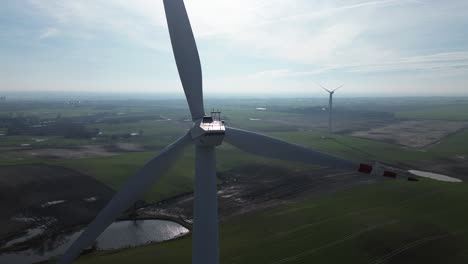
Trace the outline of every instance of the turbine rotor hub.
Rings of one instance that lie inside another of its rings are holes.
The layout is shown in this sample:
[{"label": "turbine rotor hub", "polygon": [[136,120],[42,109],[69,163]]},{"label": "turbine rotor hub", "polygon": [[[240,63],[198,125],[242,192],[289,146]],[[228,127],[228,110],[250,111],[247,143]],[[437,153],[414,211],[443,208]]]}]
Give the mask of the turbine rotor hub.
[{"label": "turbine rotor hub", "polygon": [[217,146],[221,144],[224,138],[225,133],[225,129],[224,120],[221,120],[219,111],[212,111],[210,116],[207,115],[200,119],[194,122],[194,124],[190,131],[192,139],[197,146]]}]

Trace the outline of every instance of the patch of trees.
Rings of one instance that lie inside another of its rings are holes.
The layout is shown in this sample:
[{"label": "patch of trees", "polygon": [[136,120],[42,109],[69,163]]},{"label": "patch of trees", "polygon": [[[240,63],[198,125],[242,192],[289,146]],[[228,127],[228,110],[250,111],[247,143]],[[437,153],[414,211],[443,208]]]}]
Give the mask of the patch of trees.
[{"label": "patch of trees", "polygon": [[101,113],[97,113],[90,115],[83,115],[81,116],[67,117],[75,122],[80,123],[102,123],[111,124],[130,123],[134,123],[139,121],[150,120],[161,120],[162,118],[158,115],[150,114],[152,115],[120,115],[113,113],[99,112]]},{"label": "patch of trees", "polygon": [[114,140],[123,139],[127,139],[127,140],[135,136],[142,136],[144,132],[141,128],[137,133],[132,133],[116,134],[112,134],[110,137],[110,139]]},{"label": "patch of trees", "polygon": [[15,116],[10,116],[4,116],[0,117],[0,126],[6,128],[7,128],[7,134],[10,135],[18,135],[23,134],[23,131],[25,131],[30,127],[35,125],[39,123],[39,118],[34,116],[31,116],[25,117],[21,115]]},{"label": "patch of trees", "polygon": [[39,120],[38,118],[30,117],[15,117],[13,118],[3,118],[1,123],[4,123],[7,130],[7,135],[24,135],[47,136],[62,136],[66,138],[91,138],[99,133],[99,129],[87,129],[83,123],[74,122],[72,119],[60,118],[52,120]]},{"label": "patch of trees", "polygon": [[162,118],[158,115],[129,115],[129,116],[109,117],[100,119],[95,122],[98,123],[117,124],[124,123],[133,123],[141,121],[150,120],[162,120]]}]

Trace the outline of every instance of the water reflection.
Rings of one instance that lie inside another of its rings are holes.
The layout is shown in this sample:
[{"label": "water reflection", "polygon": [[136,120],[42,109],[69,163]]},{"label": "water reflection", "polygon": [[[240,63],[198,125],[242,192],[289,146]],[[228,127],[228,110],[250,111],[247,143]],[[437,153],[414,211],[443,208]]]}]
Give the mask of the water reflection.
[{"label": "water reflection", "polygon": [[153,242],[158,242],[168,240],[187,233],[188,229],[176,223],[168,221],[152,220],[141,220],[139,221],[125,221],[117,222],[110,226],[99,238],[96,245],[98,250],[104,250],[115,249],[134,246],[141,245]]},{"label": "water reflection", "polygon": [[[100,235],[95,244],[96,249],[103,250],[117,249],[142,245],[154,242],[159,242],[175,238],[182,235],[186,234],[189,230],[175,222],[160,220],[138,220],[134,221],[123,221],[115,222],[110,226]],[[33,263],[46,260],[52,257],[63,254],[76,238],[84,231],[80,230],[73,233],[57,236],[48,239],[36,247],[26,250],[2,254],[0,256],[0,264],[12,264],[10,263],[20,264]],[[25,241],[29,239],[20,237],[13,239],[17,241]]]}]

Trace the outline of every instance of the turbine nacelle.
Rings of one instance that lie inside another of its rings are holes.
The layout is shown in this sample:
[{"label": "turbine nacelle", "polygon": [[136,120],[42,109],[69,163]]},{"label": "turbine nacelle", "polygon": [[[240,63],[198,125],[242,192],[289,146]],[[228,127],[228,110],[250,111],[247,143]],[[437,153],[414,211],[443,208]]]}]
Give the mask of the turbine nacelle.
[{"label": "turbine nacelle", "polygon": [[198,146],[206,146],[204,147],[213,146],[217,146],[221,144],[224,138],[225,132],[225,128],[224,121],[220,117],[220,111],[212,111],[210,116],[205,116],[201,119],[195,121],[193,126],[190,131],[191,136],[194,143]]}]

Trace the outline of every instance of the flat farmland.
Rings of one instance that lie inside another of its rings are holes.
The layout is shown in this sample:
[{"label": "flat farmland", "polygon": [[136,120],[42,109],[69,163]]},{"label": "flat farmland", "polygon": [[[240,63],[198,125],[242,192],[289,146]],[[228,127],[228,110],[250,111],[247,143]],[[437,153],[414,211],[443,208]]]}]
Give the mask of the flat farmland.
[{"label": "flat farmland", "polygon": [[404,121],[393,122],[389,124],[363,131],[358,131],[351,133],[352,136],[366,138],[405,146],[415,148],[421,148],[438,142],[443,138],[447,136],[458,132],[464,129],[468,126],[468,122],[464,121],[429,120],[402,120]]},{"label": "flat farmland", "polygon": [[[433,195],[448,202],[449,217],[465,207],[453,201],[464,201],[465,183],[455,186],[426,180],[415,183],[386,181],[366,175],[321,167],[312,160],[307,164],[280,161],[247,154],[226,143],[217,148],[218,195],[222,222],[222,263],[327,263],[327,255],[336,262],[374,263],[424,261],[436,264],[435,260],[419,258],[418,247],[428,246],[432,243],[443,248],[443,254],[456,254],[448,260],[465,260],[463,251],[451,246],[459,239],[462,246],[466,240],[455,220],[437,218],[444,208]],[[26,103],[2,111],[4,123],[0,130],[0,171],[5,181],[16,182],[26,193],[19,204],[11,191],[5,201],[2,222],[5,229],[3,243],[20,234],[22,228],[33,228],[52,218],[59,233],[68,228],[76,228],[89,222],[115,191],[147,161],[188,130],[191,124],[184,100],[166,101],[91,101],[75,106],[59,104],[37,104],[29,110]],[[440,120],[429,118],[401,118],[397,110],[420,111],[443,108],[451,102],[425,101],[413,106],[417,100],[399,102],[397,107],[392,100],[365,100],[357,99],[337,100],[334,124],[336,133],[328,134],[326,100],[256,100],[210,100],[209,108],[220,108],[227,125],[256,131],[281,139],[359,162],[380,161],[402,169],[428,170],[467,180],[467,141],[466,120]],[[140,209],[131,213],[132,217],[184,219],[190,223],[192,212],[194,161],[194,147],[188,147],[173,167],[139,201]],[[81,257],[78,263],[128,263],[136,260],[144,264],[156,258],[162,262],[186,262],[190,257],[190,236],[173,241],[116,252],[99,252]],[[93,134],[80,138],[63,135],[37,135],[26,129],[26,134],[9,135],[9,125],[17,117],[28,126],[52,123],[64,118]],[[38,221],[18,223],[25,213]],[[105,195],[92,206],[85,199],[93,197]],[[21,183],[40,181],[39,189]],[[13,170],[17,172],[14,180],[3,175]],[[63,187],[74,185],[73,191]],[[32,241],[20,245],[26,248]]]},{"label": "flat farmland", "polygon": [[[376,184],[314,198],[308,198],[292,203],[237,216],[221,223],[220,242],[221,263],[369,263],[373,264],[390,263],[425,263],[429,264],[450,263],[468,263],[468,230],[466,226],[468,219],[467,185],[431,182],[384,181]],[[133,263],[190,263],[191,255],[191,236],[182,239],[115,252],[98,252],[80,257],[76,263],[80,264]]]}]

